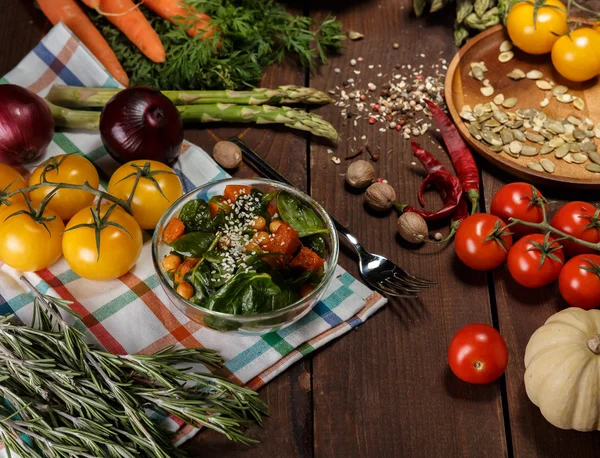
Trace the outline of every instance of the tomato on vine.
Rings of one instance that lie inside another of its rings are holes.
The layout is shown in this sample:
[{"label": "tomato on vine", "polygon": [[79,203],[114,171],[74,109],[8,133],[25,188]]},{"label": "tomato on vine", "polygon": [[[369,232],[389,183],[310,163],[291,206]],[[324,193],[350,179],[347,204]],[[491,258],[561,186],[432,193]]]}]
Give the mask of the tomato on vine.
[{"label": "tomato on vine", "polygon": [[494,328],[486,324],[475,323],[464,326],[454,336],[448,348],[448,358],[450,369],[460,379],[468,383],[479,384],[486,384],[497,380],[505,371],[508,361],[508,351],[506,343],[501,334]]},{"label": "tomato on vine", "polygon": [[554,281],[558,278],[564,263],[564,255],[560,244],[547,234],[531,234],[525,236],[514,244],[509,251],[507,261],[508,269],[513,279],[521,285],[530,288],[535,288],[544,286]]},{"label": "tomato on vine", "polygon": [[183,193],[181,181],[173,169],[160,162],[148,160],[135,160],[127,163],[118,168],[112,176],[108,186],[108,193],[125,201],[130,200],[131,209],[134,217],[142,229],[154,229],[160,218],[173,202],[179,198]]},{"label": "tomato on vine", "polygon": [[600,34],[588,27],[582,27],[571,32],[559,38],[552,48],[552,61],[555,68],[562,76],[571,81],[580,82],[588,80],[594,77],[600,73]]},{"label": "tomato on vine", "polygon": [[457,255],[461,261],[469,267],[475,270],[485,271],[493,269],[499,266],[506,258],[509,250],[513,243],[511,234],[505,224],[499,217],[488,214],[479,213],[470,216],[461,223],[455,235],[455,247]]},{"label": "tomato on vine", "polygon": [[506,25],[508,33],[513,44],[525,52],[531,54],[545,54],[550,52],[558,38],[568,32],[567,17],[567,9],[563,3],[558,0],[533,0],[531,1],[521,1],[512,5],[507,18]]},{"label": "tomato on vine", "polygon": [[62,256],[62,241],[64,224],[59,216],[53,211],[45,207],[45,202],[35,209],[28,200],[23,203],[17,203],[13,204],[1,214],[0,229],[0,259],[9,266],[22,271],[37,271],[48,267],[55,263]]},{"label": "tomato on vine", "polygon": [[[64,183],[76,185],[82,185],[87,182],[92,188],[97,189],[99,185],[99,178],[97,170],[92,163],[81,155],[73,154],[54,156],[38,166],[31,175],[29,182],[29,187],[47,182],[51,184],[30,191],[30,198],[35,203],[41,202],[55,187],[54,183]],[[71,189],[59,189],[48,204],[48,208],[56,212],[63,220],[67,221],[81,209],[91,204],[95,198],[94,194],[83,190]]]},{"label": "tomato on vine", "polygon": [[[519,182],[504,185],[494,196],[491,203],[490,213],[501,218],[505,223],[509,223],[510,218],[518,219],[526,222],[535,223],[542,223],[544,213],[541,206],[547,207],[546,201],[540,192],[533,186],[527,183]],[[536,232],[537,229],[522,225],[516,224],[511,226],[511,230],[516,237],[519,237]]]},{"label": "tomato on vine", "polygon": [[83,278],[94,280],[110,280],[118,278],[126,273],[134,266],[140,255],[143,243],[142,232],[134,218],[116,204],[97,207],[86,207],[76,214],[68,223],[63,236],[62,247],[65,259],[73,271]]},{"label": "tomato on vine", "polygon": [[0,163],[0,212],[2,212],[9,204],[26,201],[22,193],[16,194],[10,197],[5,197],[10,193],[26,187],[26,183],[23,177],[13,168],[7,165]]},{"label": "tomato on vine", "polygon": [[591,309],[600,307],[600,255],[589,254],[585,255],[579,255],[573,258],[566,263],[561,272],[559,278],[559,291],[564,300],[572,307],[579,307],[585,309]]},{"label": "tomato on vine", "polygon": [[[585,241],[592,243],[600,243],[600,210],[591,204],[579,201],[575,201],[563,205],[555,214],[551,221],[551,226],[565,233]],[[568,258],[579,254],[592,253],[597,252],[593,249],[567,240],[562,240],[563,250]]]}]

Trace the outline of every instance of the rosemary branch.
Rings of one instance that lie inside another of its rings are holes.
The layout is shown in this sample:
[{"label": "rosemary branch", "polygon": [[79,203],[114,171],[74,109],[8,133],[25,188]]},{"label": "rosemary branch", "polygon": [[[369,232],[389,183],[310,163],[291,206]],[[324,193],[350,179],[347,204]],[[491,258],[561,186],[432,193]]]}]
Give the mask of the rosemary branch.
[{"label": "rosemary branch", "polygon": [[0,395],[5,401],[5,406],[0,405],[0,439],[10,451],[29,457],[75,458],[82,457],[132,458],[146,456],[159,458],[184,457],[185,453],[174,447],[168,434],[160,429],[152,419],[152,414],[174,414],[192,426],[205,426],[221,433],[233,440],[249,444],[255,441],[244,434],[245,427],[260,422],[267,409],[255,392],[208,373],[197,373],[181,366],[186,363],[217,367],[223,362],[214,351],[203,349],[176,349],[168,347],[153,355],[114,355],[87,345],[83,333],[64,321],[60,313],[61,309],[69,311],[69,302],[39,293],[26,279],[21,278],[34,293],[34,317],[31,327],[13,321],[13,317],[0,317],[0,373],[7,375],[0,378]]}]

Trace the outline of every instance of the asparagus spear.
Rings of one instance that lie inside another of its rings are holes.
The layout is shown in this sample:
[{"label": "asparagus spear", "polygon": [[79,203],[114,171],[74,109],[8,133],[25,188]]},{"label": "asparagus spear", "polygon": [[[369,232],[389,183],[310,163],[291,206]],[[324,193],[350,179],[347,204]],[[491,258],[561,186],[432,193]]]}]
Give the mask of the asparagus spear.
[{"label": "asparagus spear", "polygon": [[[238,122],[264,124],[276,123],[285,125],[291,128],[307,131],[319,136],[338,141],[339,137],[334,127],[319,116],[302,110],[288,107],[276,107],[268,105],[251,106],[218,103],[216,104],[177,106],[184,122],[197,122],[201,123],[216,122]],[[59,107],[47,101],[50,107],[56,126],[70,128],[98,129],[100,116],[100,112],[75,110]]]},{"label": "asparagus spear", "polygon": [[[312,88],[287,85],[275,89],[259,88],[243,91],[222,90],[218,91],[161,91],[176,105],[187,105],[229,103],[241,105],[262,105],[299,104],[322,105],[334,102],[326,93]],[[59,85],[54,85],[45,99],[54,104],[71,108],[90,107],[102,107],[121,89],[111,88],[88,88]]]}]

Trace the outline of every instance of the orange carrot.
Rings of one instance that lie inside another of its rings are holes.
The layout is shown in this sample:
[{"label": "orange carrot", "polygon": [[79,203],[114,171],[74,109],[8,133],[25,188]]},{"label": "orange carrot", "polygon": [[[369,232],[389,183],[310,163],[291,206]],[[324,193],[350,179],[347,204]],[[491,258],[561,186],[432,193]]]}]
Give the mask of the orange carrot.
[{"label": "orange carrot", "polygon": [[95,9],[104,14],[107,19],[120,30],[152,61],[160,63],[165,61],[165,51],[159,36],[150,24],[144,15],[131,0],[81,0],[89,7]]},{"label": "orange carrot", "polygon": [[[214,30],[210,24],[211,18],[204,13],[196,12],[193,7],[179,0],[145,0],[144,5],[163,18],[175,24],[179,24],[192,25],[187,31],[187,34],[193,37],[203,32],[201,39],[206,39],[214,36]],[[193,14],[196,18],[196,21],[190,24],[186,19]],[[174,19],[180,17],[183,19]]]},{"label": "orange carrot", "polygon": [[37,2],[43,12],[53,25],[62,21],[104,66],[111,75],[119,82],[125,86],[129,86],[129,80],[127,75],[118,60],[115,54],[101,34],[94,26],[82,9],[75,2],[75,0],[38,0]]}]

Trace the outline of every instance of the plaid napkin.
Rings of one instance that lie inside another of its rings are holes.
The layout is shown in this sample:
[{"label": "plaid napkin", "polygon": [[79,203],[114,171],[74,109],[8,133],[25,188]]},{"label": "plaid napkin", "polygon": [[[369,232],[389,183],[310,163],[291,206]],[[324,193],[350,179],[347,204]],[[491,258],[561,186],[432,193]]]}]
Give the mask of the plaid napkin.
[{"label": "plaid napkin", "polygon": [[[72,321],[78,328],[85,331],[91,342],[117,354],[134,353],[151,353],[173,344],[189,347],[205,347],[217,350],[226,361],[225,374],[233,381],[258,389],[301,358],[359,325],[386,303],[384,298],[366,287],[338,266],[333,280],[322,301],[302,320],[278,332],[260,336],[244,336],[220,333],[203,327],[188,318],[172,305],[160,286],[151,262],[151,234],[147,233],[142,255],[133,270],[117,280],[106,282],[93,282],[78,277],[62,259],[47,270],[24,274],[41,292],[59,296],[73,302],[72,308],[83,318]],[[117,83],[65,26],[58,24],[45,37],[13,70],[0,80],[1,84],[12,83],[26,87],[44,97],[54,83],[82,86],[119,87]],[[97,133],[86,131],[57,132],[45,155],[38,163],[52,156],[67,153],[82,153],[96,165],[100,174],[102,187],[106,188],[109,177],[119,165],[107,154]],[[186,192],[209,181],[229,177],[202,149],[186,142],[174,167],[181,179]],[[19,279],[21,273],[0,262],[0,314],[14,314],[26,323],[31,321],[32,299]],[[191,437],[198,430],[181,424],[176,418],[164,418],[165,427],[176,432],[176,442],[181,443]],[[19,170],[26,176],[33,169],[33,165]]]}]

